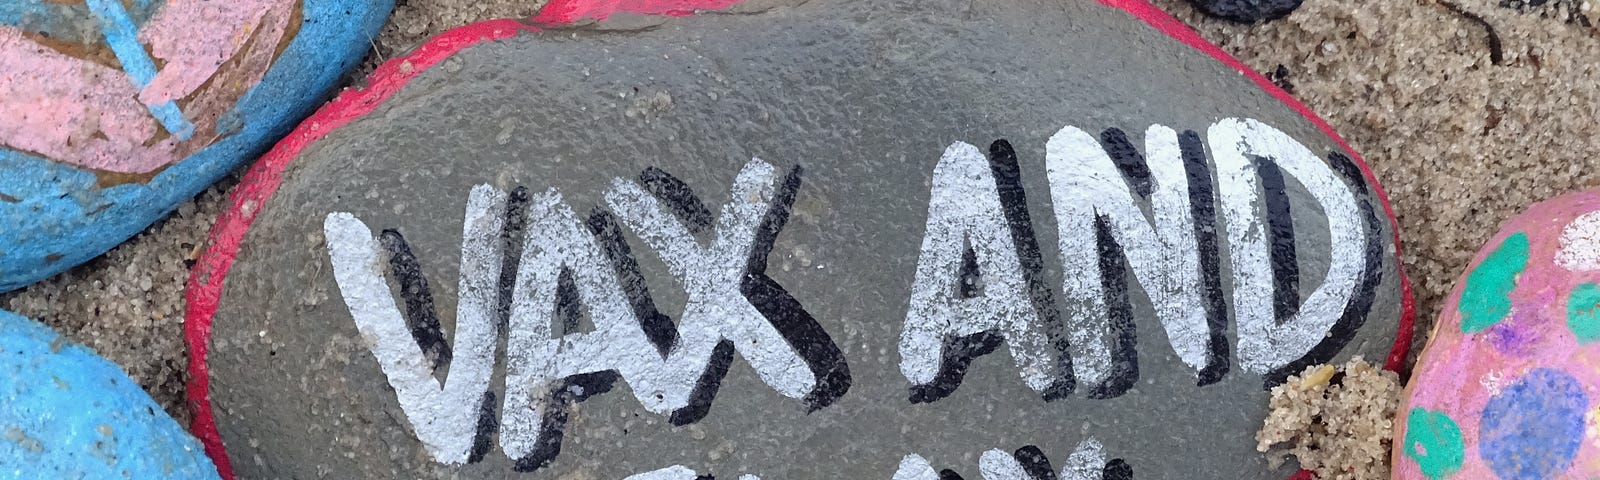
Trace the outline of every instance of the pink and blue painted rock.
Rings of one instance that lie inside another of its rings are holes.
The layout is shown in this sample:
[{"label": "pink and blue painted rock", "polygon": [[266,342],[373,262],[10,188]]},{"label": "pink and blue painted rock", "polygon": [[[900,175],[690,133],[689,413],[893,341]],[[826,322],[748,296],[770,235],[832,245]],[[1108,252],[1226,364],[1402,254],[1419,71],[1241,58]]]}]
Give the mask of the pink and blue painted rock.
[{"label": "pink and blue painted rock", "polygon": [[[1236,63],[1152,6],[1136,1],[1009,2],[850,0],[562,0],[549,3],[534,21],[492,20],[447,32],[377,70],[366,85],[329,103],[251,168],[192,276],[188,319],[198,431],[222,469],[247,478],[353,478],[854,479],[1283,479],[1296,471],[1256,453],[1252,436],[1266,414],[1269,387],[1310,364],[1406,352],[1407,295],[1391,218],[1376,182],[1338,138],[1258,74],[1241,75]],[[698,8],[728,8],[735,14],[681,15]]]},{"label": "pink and blue painted rock", "polygon": [[215,467],[203,453],[200,443],[186,432],[131,379],[115,365],[36,322],[8,312],[0,311],[0,478],[31,479],[146,479],[203,480],[219,478]]},{"label": "pink and blue painted rock", "polygon": [[1419,362],[1397,421],[1395,451],[1396,479],[1484,479],[1523,480],[1568,478],[1589,479],[1600,475],[1600,191],[1586,191],[1536,204],[1508,222],[1478,255],[1452,293]]},{"label": "pink and blue painted rock", "polygon": [[76,2],[45,0],[8,0],[0,3],[0,226],[0,292],[16,289],[97,256],[141,230],[225,174],[258,155],[318,104],[340,76],[360,59],[392,6],[392,0],[91,0]]}]

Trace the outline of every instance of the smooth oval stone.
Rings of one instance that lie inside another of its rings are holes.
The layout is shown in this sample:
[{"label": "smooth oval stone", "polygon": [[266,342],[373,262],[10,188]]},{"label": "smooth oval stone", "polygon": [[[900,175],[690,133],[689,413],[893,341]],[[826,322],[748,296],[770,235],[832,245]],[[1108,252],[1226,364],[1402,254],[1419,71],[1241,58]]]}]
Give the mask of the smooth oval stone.
[{"label": "smooth oval stone", "polygon": [[0,310],[0,429],[0,475],[9,478],[157,478],[179,480],[218,479],[216,469],[204,454],[200,443],[186,432],[130,378],[114,364],[32,320]]},{"label": "smooth oval stone", "polygon": [[322,101],[341,75],[359,61],[392,7],[392,0],[165,0],[61,2],[41,0],[9,0],[0,15],[0,221],[0,293],[19,288],[98,256],[140,231],[241,164],[256,157]]},{"label": "smooth oval stone", "polygon": [[737,15],[614,18],[591,28],[536,31],[505,20],[448,33],[375,74],[370,91],[348,94],[314,117],[254,171],[212,250],[196,273],[198,308],[190,323],[205,354],[212,406],[225,455],[242,477],[463,478],[934,478],[947,469],[966,478],[1219,478],[1282,479],[1294,465],[1271,468],[1250,439],[1265,415],[1269,386],[1309,365],[1359,354],[1380,359],[1394,348],[1405,302],[1391,222],[1377,189],[1334,139],[1245,77],[1118,9],[1088,2],[986,6],[957,1],[900,9],[890,2],[819,1],[787,6],[736,5]]},{"label": "smooth oval stone", "polygon": [[1475,258],[1451,294],[1418,363],[1396,425],[1395,478],[1417,479],[1470,478],[1528,479],[1587,478],[1600,473],[1600,448],[1595,408],[1600,405],[1600,191],[1584,191],[1539,203],[1502,225],[1502,229]]}]

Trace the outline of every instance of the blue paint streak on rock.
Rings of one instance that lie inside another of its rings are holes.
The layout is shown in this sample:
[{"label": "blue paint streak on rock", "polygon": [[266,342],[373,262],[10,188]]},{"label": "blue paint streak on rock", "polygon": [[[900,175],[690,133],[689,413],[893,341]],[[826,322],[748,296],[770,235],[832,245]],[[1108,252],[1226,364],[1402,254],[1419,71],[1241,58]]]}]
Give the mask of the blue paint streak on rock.
[{"label": "blue paint streak on rock", "polygon": [[[135,89],[145,89],[158,73],[154,61],[137,39],[139,27],[119,0],[88,0],[87,4],[100,24],[106,41],[133,83]],[[194,125],[184,117],[174,101],[169,100],[149,108],[150,112],[164,128],[179,140],[187,140],[194,134]]]},{"label": "blue paint streak on rock", "polygon": [[1541,368],[1530,371],[1488,402],[1482,414],[1478,453],[1502,480],[1538,480],[1555,478],[1569,468],[1584,436],[1584,416],[1589,403],[1580,383],[1573,377],[1559,370]]},{"label": "blue paint streak on rock", "polygon": [[203,452],[203,447],[115,365],[36,322],[8,312],[0,311],[0,478],[31,479],[53,478],[206,480],[219,478],[215,468]]},{"label": "blue paint streak on rock", "polygon": [[393,6],[393,0],[304,0],[302,28],[266,75],[219,122],[219,130],[233,133],[163,170],[147,183],[98,188],[91,173],[0,147],[0,226],[0,286],[0,293],[20,288],[98,256],[137,233],[232,170],[260,155],[324,100],[324,94],[360,60]]}]

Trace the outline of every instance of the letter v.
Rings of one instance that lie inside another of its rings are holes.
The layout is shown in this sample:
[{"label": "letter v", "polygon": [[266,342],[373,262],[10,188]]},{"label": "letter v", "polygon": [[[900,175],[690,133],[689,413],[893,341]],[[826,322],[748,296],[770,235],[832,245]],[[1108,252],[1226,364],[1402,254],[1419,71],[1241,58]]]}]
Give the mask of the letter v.
[{"label": "letter v", "polygon": [[449,464],[467,463],[474,443],[481,407],[492,376],[497,333],[495,320],[502,255],[500,238],[506,194],[486,185],[473,187],[464,218],[457,317],[455,328],[455,351],[443,386],[433,375],[433,364],[425,356],[397,307],[380,267],[379,243],[365,224],[348,212],[332,212],[325,217],[324,230],[335,279],[362,337],[396,392],[398,402],[420,441],[437,462]]}]

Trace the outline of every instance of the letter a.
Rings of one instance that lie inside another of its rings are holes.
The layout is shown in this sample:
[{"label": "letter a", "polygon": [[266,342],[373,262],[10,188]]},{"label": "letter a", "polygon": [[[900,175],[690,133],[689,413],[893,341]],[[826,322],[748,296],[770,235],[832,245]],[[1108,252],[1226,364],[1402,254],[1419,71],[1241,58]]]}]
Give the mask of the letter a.
[{"label": "letter a", "polygon": [[[961,368],[949,368],[970,360],[954,338],[987,335],[991,331],[1003,337],[1026,385],[1052,400],[1071,392],[1073,378],[1063,345],[1056,345],[1046,329],[1053,327],[1054,301],[1040,295],[1049,289],[1037,287],[1038,251],[1032,235],[1010,144],[1000,141],[994,144],[992,163],[973,145],[957,142],[948,147],[934,170],[926,227],[914,279],[909,308],[899,344],[902,374],[913,384],[913,401],[933,401],[952,392],[960,382]],[[964,285],[963,271],[974,268],[982,295],[965,295],[972,285]],[[918,395],[918,388],[934,392]]]}]

